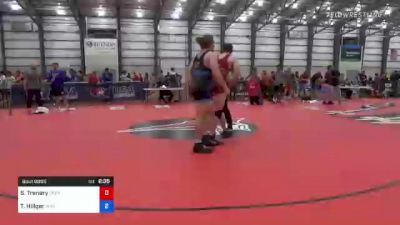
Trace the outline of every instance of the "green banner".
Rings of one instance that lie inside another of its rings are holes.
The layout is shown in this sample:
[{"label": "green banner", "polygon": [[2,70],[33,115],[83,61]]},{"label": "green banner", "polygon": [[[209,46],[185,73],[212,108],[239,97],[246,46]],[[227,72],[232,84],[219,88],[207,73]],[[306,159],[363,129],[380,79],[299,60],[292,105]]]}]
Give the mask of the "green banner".
[{"label": "green banner", "polygon": [[341,60],[344,61],[361,61],[361,47],[359,46],[342,46],[341,55]]}]

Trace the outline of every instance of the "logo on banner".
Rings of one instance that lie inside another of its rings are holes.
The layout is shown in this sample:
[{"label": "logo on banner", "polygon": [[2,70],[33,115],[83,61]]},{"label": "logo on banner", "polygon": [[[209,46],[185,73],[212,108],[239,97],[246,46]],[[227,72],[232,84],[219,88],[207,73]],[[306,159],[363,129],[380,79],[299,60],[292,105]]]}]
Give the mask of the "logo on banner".
[{"label": "logo on banner", "polygon": [[[119,133],[130,133],[134,135],[143,136],[147,136],[155,138],[170,139],[187,140],[191,140],[196,138],[195,129],[195,121],[191,119],[177,119],[161,120],[151,121],[132,126],[130,129],[126,130],[119,131]],[[243,117],[234,121],[233,126],[233,137],[249,135],[255,132],[257,128],[255,125],[247,121]],[[217,133],[220,133],[222,131],[217,129]]]},{"label": "logo on banner", "polygon": [[89,89],[90,96],[95,97],[103,97],[105,96],[105,92],[106,92],[105,88],[99,87],[93,87]]},{"label": "logo on banner", "polygon": [[77,91],[76,87],[70,86],[72,87],[65,87],[64,90],[66,94],[67,98],[67,99],[72,100],[77,100],[79,97],[78,91]]},{"label": "logo on banner", "polygon": [[353,117],[357,120],[361,121],[365,121],[369,122],[373,124],[378,124],[385,125],[387,124],[392,125],[396,125],[394,124],[400,125],[400,113],[397,113],[393,114],[376,115],[370,116],[365,116]]},{"label": "logo on banner", "polygon": [[387,108],[394,107],[396,106],[396,104],[391,102],[387,102],[389,103],[386,103],[378,105],[364,105],[359,108],[360,109],[341,111],[328,111],[327,114],[330,115],[336,115],[349,116],[356,115],[359,113],[370,111],[374,111]]},{"label": "logo on banner", "polygon": [[115,86],[114,89],[114,93],[113,91],[114,98],[131,98],[136,96],[135,94],[135,90],[133,86]]},{"label": "logo on banner", "polygon": [[86,46],[90,48],[107,49],[115,49],[116,47],[116,43],[114,41],[100,40],[99,41],[93,40],[87,40],[86,42]]}]

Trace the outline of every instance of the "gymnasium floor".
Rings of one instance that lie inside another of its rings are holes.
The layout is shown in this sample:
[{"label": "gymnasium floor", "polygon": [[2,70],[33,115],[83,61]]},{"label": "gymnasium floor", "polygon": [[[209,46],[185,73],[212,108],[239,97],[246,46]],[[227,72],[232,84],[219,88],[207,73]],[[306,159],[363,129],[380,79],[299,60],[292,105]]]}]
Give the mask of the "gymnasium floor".
[{"label": "gymnasium floor", "polygon": [[[356,121],[353,116],[389,115],[393,118],[400,116],[400,100],[387,100],[362,99],[345,102],[340,106],[325,106],[316,104],[293,102],[282,105],[247,106],[239,103],[231,103],[233,115],[239,122],[250,125],[250,129],[235,138],[228,140],[211,155],[195,155],[191,152],[192,141],[183,139],[163,139],[146,136],[148,129],[140,135],[129,133],[129,129],[148,121],[187,118],[194,114],[191,104],[179,104],[166,108],[156,109],[153,105],[129,104],[126,110],[111,111],[109,105],[78,106],[76,111],[36,116],[28,116],[23,109],[14,111],[14,116],[8,117],[5,111],[0,111],[0,141],[1,145],[0,168],[0,224],[11,225],[38,224],[42,225],[65,224],[88,224],[92,225],[113,224],[125,224],[240,225],[246,224],[303,225],[365,225],[400,224],[400,178],[399,147],[400,122],[394,123],[373,124],[369,121]],[[93,214],[48,214],[40,215],[17,214],[17,176],[62,176],[109,175],[115,178],[115,198],[117,210],[114,214],[105,215]],[[356,115],[327,115],[326,111],[356,109],[365,104],[381,104],[389,101],[397,104],[393,107],[361,112]],[[173,123],[173,129],[165,130],[183,132],[186,128],[175,128],[182,123]]]}]

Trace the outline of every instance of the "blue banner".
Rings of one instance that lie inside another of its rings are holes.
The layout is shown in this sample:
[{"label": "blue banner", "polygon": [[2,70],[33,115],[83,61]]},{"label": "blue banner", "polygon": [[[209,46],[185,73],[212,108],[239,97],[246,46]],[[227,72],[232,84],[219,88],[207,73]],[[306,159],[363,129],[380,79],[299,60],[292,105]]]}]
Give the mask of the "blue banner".
[{"label": "blue banner", "polygon": [[[67,99],[74,101],[85,102],[107,100],[116,100],[120,99],[135,100],[144,100],[145,94],[143,89],[147,87],[147,84],[142,82],[121,82],[117,83],[103,83],[98,85],[94,85],[87,83],[65,83],[64,89]],[[13,105],[21,105],[25,104],[26,100],[26,92],[22,85],[14,85],[12,88],[12,95]],[[43,87],[42,92],[42,96],[44,101],[50,101],[50,88],[48,84]]]}]

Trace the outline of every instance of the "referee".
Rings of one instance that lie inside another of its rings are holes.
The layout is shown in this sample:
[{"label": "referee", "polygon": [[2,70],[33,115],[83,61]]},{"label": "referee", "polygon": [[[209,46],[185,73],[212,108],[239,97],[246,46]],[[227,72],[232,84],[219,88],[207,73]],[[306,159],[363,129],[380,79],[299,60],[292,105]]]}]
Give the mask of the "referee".
[{"label": "referee", "polygon": [[27,93],[27,108],[28,114],[32,114],[32,110],[31,110],[33,102],[33,98],[35,98],[35,100],[39,107],[43,107],[42,95],[41,97],[42,79],[42,75],[37,70],[37,65],[32,63],[30,71],[25,76],[24,83],[24,87]]}]

